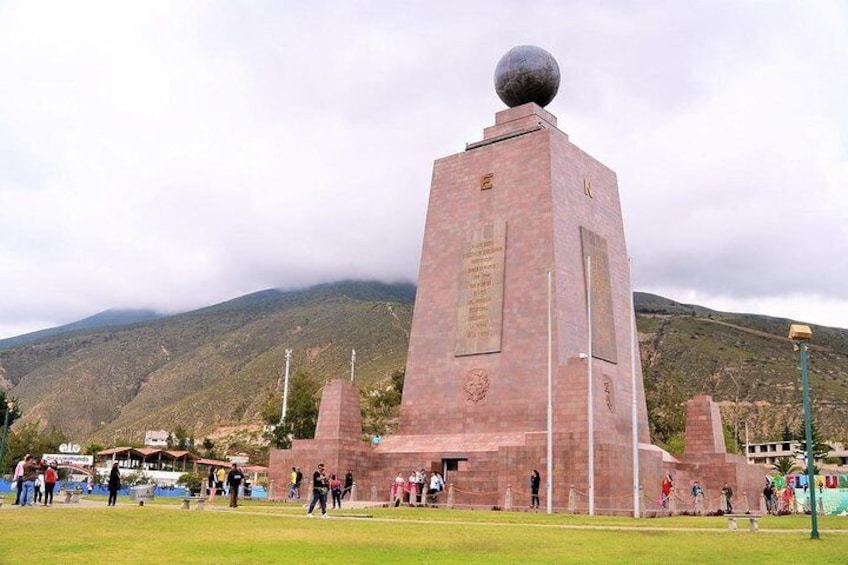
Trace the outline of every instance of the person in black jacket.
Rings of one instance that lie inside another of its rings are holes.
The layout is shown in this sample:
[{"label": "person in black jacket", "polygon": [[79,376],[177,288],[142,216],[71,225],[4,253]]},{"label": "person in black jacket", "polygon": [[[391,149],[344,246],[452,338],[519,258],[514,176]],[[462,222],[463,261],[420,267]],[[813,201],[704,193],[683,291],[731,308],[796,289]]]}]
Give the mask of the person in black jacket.
[{"label": "person in black jacket", "polygon": [[121,487],[119,468],[117,462],[114,462],[111,469],[108,484],[108,491],[109,493],[107,502],[107,506],[115,506],[118,491]]},{"label": "person in black jacket", "polygon": [[229,506],[232,508],[237,508],[238,504],[238,495],[239,489],[244,477],[241,471],[238,467],[236,463],[233,463],[230,471],[227,476],[227,481],[229,489],[230,498],[230,502]]},{"label": "person in black jacket", "polygon": [[531,508],[540,508],[539,494],[540,482],[541,482],[540,475],[539,471],[534,469],[532,473],[530,478],[531,496]]},{"label": "person in black jacket", "polygon": [[318,465],[317,469],[313,474],[313,496],[308,509],[308,517],[312,518],[312,513],[316,503],[320,503],[323,518],[327,518],[326,508],[327,502],[327,494],[329,490],[329,480],[326,475],[324,469],[324,463]]}]

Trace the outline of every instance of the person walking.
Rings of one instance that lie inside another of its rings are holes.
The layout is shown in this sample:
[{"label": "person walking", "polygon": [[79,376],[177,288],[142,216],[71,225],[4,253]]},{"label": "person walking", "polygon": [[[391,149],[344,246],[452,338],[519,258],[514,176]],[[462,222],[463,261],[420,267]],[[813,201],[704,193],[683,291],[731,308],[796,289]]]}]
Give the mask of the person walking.
[{"label": "person walking", "polygon": [[541,481],[540,474],[538,470],[534,469],[531,474],[530,480],[531,498],[531,508],[540,508],[539,492]]},{"label": "person walking", "polygon": [[316,504],[320,503],[323,518],[327,518],[326,508],[327,504],[327,496],[329,489],[329,481],[325,473],[324,465],[322,462],[313,474],[313,496],[309,506],[307,517],[313,518],[313,511]]},{"label": "person walking", "polygon": [[118,491],[121,487],[120,475],[118,463],[114,462],[111,468],[108,484],[108,495],[107,506],[115,506],[116,504],[117,495]]},{"label": "person walking", "polygon": [[342,499],[347,495],[353,496],[351,492],[354,484],[354,478],[352,470],[348,470],[344,478],[344,487],[341,495]]},{"label": "person walking", "polygon": [[726,513],[732,513],[733,511],[732,501],[733,491],[729,484],[726,481],[721,491],[725,501]]},{"label": "person walking", "polygon": [[238,497],[239,489],[244,477],[241,471],[236,463],[233,463],[230,471],[227,476],[227,482],[229,490],[230,502],[229,507],[233,508],[237,508],[238,504]]}]

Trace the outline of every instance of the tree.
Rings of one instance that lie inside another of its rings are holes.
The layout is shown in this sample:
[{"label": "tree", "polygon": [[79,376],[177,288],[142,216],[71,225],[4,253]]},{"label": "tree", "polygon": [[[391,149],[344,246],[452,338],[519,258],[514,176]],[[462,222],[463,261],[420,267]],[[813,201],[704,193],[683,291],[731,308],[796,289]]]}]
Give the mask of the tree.
[{"label": "tree", "polygon": [[177,484],[185,487],[192,496],[200,492],[203,482],[203,477],[195,473],[184,473],[177,479]]},{"label": "tree", "polygon": [[13,432],[9,432],[7,453],[5,457],[4,471],[13,469],[15,464],[28,453],[40,458],[47,453],[55,453],[58,449],[59,445],[68,441],[64,433],[55,428],[45,431],[40,430],[36,423],[28,423],[21,426]]},{"label": "tree", "polygon": [[0,451],[2,458],[0,469],[0,474],[4,473],[9,466],[8,462],[12,460],[14,465],[14,460],[9,455],[9,440],[8,438],[9,428],[21,415],[17,402],[11,398],[7,399],[5,391],[0,390],[0,435]]},{"label": "tree", "polygon": [[[819,436],[815,420],[811,420],[811,427],[812,449],[814,461],[822,460],[827,453],[831,451],[832,447],[826,443],[822,442]],[[807,449],[806,434],[806,428],[803,419],[796,434],[796,438],[799,442],[798,453],[806,458]]]},{"label": "tree", "polygon": [[780,457],[776,459],[775,463],[772,464],[773,468],[781,475],[783,476],[791,474],[800,470],[796,464],[796,460],[792,457],[784,456],[786,457]]},{"label": "tree", "polygon": [[[14,398],[6,396],[6,391],[0,390],[0,426],[2,426],[5,421],[7,409],[9,413],[8,427],[11,427],[16,420],[21,416],[19,405]],[[12,405],[11,410],[8,404]]]},{"label": "tree", "polygon": [[787,420],[784,424],[782,434],[782,441],[786,442],[787,441],[791,441],[795,439],[794,435],[791,430]]},{"label": "tree", "polygon": [[289,448],[291,444],[291,439],[310,439],[314,438],[318,415],[318,393],[320,389],[320,384],[307,370],[297,370],[290,380],[290,385],[286,418],[285,422],[276,426],[269,439],[277,447],[283,449]]},{"label": "tree", "polygon": [[214,441],[207,437],[203,439],[202,446],[205,452],[205,457],[212,459],[216,459],[218,454],[214,451],[215,445]]},{"label": "tree", "polygon": [[182,426],[178,425],[172,433],[168,435],[167,443],[168,449],[185,450],[192,450],[194,446],[194,438],[188,434],[186,430]]},{"label": "tree", "polygon": [[372,389],[363,389],[361,395],[362,403],[363,433],[368,436],[385,435],[393,432],[396,428],[401,400],[405,374],[404,369],[398,369],[392,373],[388,384],[383,383]]}]

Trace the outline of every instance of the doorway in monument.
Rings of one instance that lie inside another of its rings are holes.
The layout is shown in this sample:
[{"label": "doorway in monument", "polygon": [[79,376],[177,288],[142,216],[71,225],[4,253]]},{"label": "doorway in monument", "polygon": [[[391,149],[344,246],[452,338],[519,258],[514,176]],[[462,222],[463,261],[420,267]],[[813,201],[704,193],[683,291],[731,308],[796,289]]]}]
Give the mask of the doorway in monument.
[{"label": "doorway in monument", "polygon": [[451,474],[460,471],[467,470],[467,466],[468,458],[451,458],[449,459],[442,459],[442,476],[446,485],[450,484],[451,480]]}]

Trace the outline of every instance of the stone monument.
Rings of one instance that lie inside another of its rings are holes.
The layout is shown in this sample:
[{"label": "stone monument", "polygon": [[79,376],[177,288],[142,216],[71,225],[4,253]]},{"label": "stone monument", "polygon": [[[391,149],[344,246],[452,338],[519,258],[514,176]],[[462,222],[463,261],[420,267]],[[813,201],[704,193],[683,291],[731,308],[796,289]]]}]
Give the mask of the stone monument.
[{"label": "stone monument", "polygon": [[[529,475],[534,468],[543,472],[543,484],[552,479],[553,508],[626,514],[634,512],[634,413],[640,478],[654,501],[664,473],[674,469],[682,479],[689,469],[650,442],[633,307],[630,275],[616,176],[613,171],[572,143],[545,108],[559,89],[560,73],[554,57],[538,47],[522,46],[510,50],[497,65],[494,87],[509,108],[496,114],[494,124],[461,152],[435,161],[411,332],[398,433],[367,449],[351,429],[347,438],[322,436],[310,441],[295,441],[292,451],[271,453],[272,472],[315,463],[312,456],[355,468],[360,492],[385,500],[396,472],[422,469],[442,472],[457,505],[482,506],[529,505]],[[320,411],[335,410],[345,386],[329,384]],[[551,477],[544,476],[548,463],[548,405],[550,401]],[[314,452],[319,443],[325,448],[321,456]]]}]

